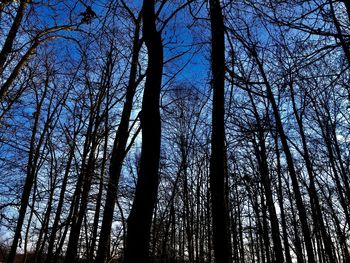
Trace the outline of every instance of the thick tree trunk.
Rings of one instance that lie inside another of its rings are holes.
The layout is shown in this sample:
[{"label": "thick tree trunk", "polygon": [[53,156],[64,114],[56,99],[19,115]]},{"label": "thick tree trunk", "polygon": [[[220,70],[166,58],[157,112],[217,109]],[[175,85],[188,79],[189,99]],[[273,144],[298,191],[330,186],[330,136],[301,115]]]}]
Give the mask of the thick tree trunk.
[{"label": "thick tree trunk", "polygon": [[212,38],[211,43],[212,75],[213,100],[212,121],[211,155],[210,170],[210,188],[212,208],[213,228],[213,238],[215,262],[222,263],[231,262],[230,234],[227,220],[228,214],[225,193],[225,142],[224,106],[225,104],[224,98],[225,60],[224,24],[220,2],[217,0],[210,0],[210,14]]},{"label": "thick tree trunk", "polygon": [[160,32],[156,29],[155,0],[144,0],[143,5],[143,35],[148,53],[148,65],[142,105],[141,123],[142,131],[142,144],[140,166],[136,187],[135,196],[128,222],[126,245],[124,259],[124,263],[145,262],[149,262],[149,245],[153,211],[156,203],[158,187],[161,132],[159,104],[163,65],[163,46]]}]

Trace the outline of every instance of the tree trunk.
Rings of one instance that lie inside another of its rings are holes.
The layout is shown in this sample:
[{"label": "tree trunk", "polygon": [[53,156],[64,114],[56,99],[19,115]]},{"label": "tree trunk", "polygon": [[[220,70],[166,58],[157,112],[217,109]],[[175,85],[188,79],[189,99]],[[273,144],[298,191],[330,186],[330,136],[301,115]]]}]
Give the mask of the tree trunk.
[{"label": "tree trunk", "polygon": [[52,209],[54,194],[56,187],[57,176],[56,165],[56,160],[54,160],[55,156],[54,156],[52,148],[50,144],[51,157],[51,161],[50,174],[51,181],[50,183],[51,189],[49,189],[50,192],[43,222],[41,227],[40,232],[37,243],[36,248],[35,262],[41,262],[41,260],[43,252],[46,242],[47,239],[50,220]]},{"label": "tree trunk", "polygon": [[[79,205],[75,214],[73,220],[70,232],[66,255],[65,259],[65,263],[75,262],[79,245],[78,245],[80,234],[81,229],[84,217],[86,212],[88,201],[89,194],[91,186],[91,182],[94,171],[95,164],[95,160],[96,142],[93,142],[92,148],[86,166],[82,167],[81,175],[82,183],[82,189],[80,202],[75,205]],[[94,137],[96,135],[91,135]]]},{"label": "tree trunk", "polygon": [[293,111],[298,125],[299,131],[301,137],[303,150],[303,157],[305,161],[306,166],[309,177],[310,184],[309,187],[310,198],[313,205],[313,209],[312,213],[316,215],[314,217],[316,231],[319,230],[321,234],[325,249],[329,262],[334,262],[335,258],[332,251],[332,242],[326,230],[324,222],[321,208],[319,199],[317,193],[315,182],[314,173],[311,160],[310,158],[303,126],[303,118],[298,113],[294,95],[294,91],[293,84],[290,84],[292,102],[293,106]]},{"label": "tree trunk", "polygon": [[101,208],[102,199],[104,187],[104,178],[105,170],[107,159],[108,137],[109,133],[108,132],[108,116],[106,116],[105,129],[104,147],[101,168],[100,176],[99,181],[99,186],[98,193],[96,201],[95,211],[93,225],[93,230],[91,236],[91,244],[89,247],[88,256],[88,260],[89,262],[93,262],[93,261],[97,239],[97,234],[99,225],[99,221]]},{"label": "tree trunk", "polygon": [[152,217],[157,197],[159,175],[158,171],[159,167],[161,132],[159,104],[163,65],[163,46],[161,37],[161,33],[156,30],[155,0],[144,0],[143,5],[143,35],[148,53],[148,65],[142,105],[141,121],[142,133],[142,144],[140,166],[133,205],[128,220],[127,237],[124,258],[124,263],[145,262],[149,262],[149,250],[150,232],[152,221]]},{"label": "tree trunk", "polygon": [[29,1],[27,0],[21,0],[18,8],[17,13],[6,39],[2,49],[0,53],[0,75],[2,75],[5,68],[5,64],[8,57],[11,52],[12,52],[13,44],[24,16],[25,10],[27,6]]},{"label": "tree trunk", "polygon": [[46,94],[48,86],[48,76],[46,79],[46,84],[44,92],[40,100],[37,101],[37,105],[30,143],[30,148],[28,158],[27,169],[26,173],[27,173],[23,190],[21,200],[21,204],[15,232],[10,252],[7,259],[7,263],[13,263],[14,259],[15,259],[18,242],[21,235],[22,228],[24,221],[33,185],[34,184],[38,158],[39,158],[39,151],[44,138],[43,133],[41,134],[40,141],[36,143],[37,130],[39,129],[39,118],[42,107]]},{"label": "tree trunk", "polygon": [[256,155],[258,160],[259,170],[263,187],[264,193],[266,197],[266,205],[268,209],[270,217],[272,236],[274,247],[275,257],[278,262],[284,262],[284,259],[282,245],[280,237],[279,224],[276,211],[273,200],[273,195],[271,187],[271,182],[269,174],[269,168],[268,166],[266,148],[264,134],[264,128],[261,123],[259,115],[251,93],[248,94],[252,103],[254,115],[255,115],[257,126],[258,139],[258,143],[255,147]]},{"label": "tree trunk", "polygon": [[285,133],[281,119],[278,107],[276,103],[272,88],[269,83],[262,64],[255,49],[250,49],[256,61],[265,84],[267,91],[267,95],[272,107],[276,123],[276,128],[280,138],[283,148],[285,155],[289,173],[292,183],[293,191],[295,198],[302,230],[309,263],[315,263],[313,248],[311,240],[311,235],[309,227],[307,220],[307,212],[303,202],[298,180],[298,177],[294,166],[294,162],[292,154],[290,150],[286,134]]},{"label": "tree trunk", "polygon": [[129,81],[126,93],[126,98],[122,114],[121,120],[119,125],[114,143],[109,171],[109,176],[106,201],[104,210],[97,255],[95,262],[98,263],[102,263],[106,261],[108,253],[108,245],[110,237],[113,216],[117,194],[119,180],[125,153],[126,146],[129,135],[129,126],[130,116],[132,109],[134,95],[137,84],[136,81],[137,67],[140,45],[139,35],[140,27],[140,20],[137,20],[135,26],[135,33],[134,37],[130,72]]},{"label": "tree trunk", "polygon": [[58,203],[57,208],[55,213],[54,222],[52,226],[52,227],[48,244],[47,254],[45,262],[47,263],[51,262],[53,254],[54,244],[55,244],[56,234],[58,230],[64,201],[65,194],[71,167],[74,156],[75,146],[75,142],[77,134],[76,131],[73,136],[72,141],[73,141],[69,148],[68,158],[64,174],[62,181],[61,189]]},{"label": "tree trunk", "polygon": [[289,245],[287,228],[286,217],[285,213],[283,196],[282,185],[281,162],[280,164],[280,151],[278,146],[278,142],[277,135],[275,139],[276,149],[277,168],[278,188],[278,200],[281,216],[281,223],[282,227],[283,241],[286,259],[286,263],[292,263],[292,259],[291,258]]},{"label": "tree trunk", "polygon": [[226,263],[232,261],[231,257],[230,236],[228,224],[227,220],[228,214],[225,193],[225,144],[224,146],[225,138],[224,109],[225,100],[224,102],[225,55],[224,24],[220,2],[217,0],[210,0],[210,15],[212,39],[211,40],[212,77],[213,99],[212,122],[211,152],[210,173],[210,188],[212,209],[213,229],[213,238],[215,262],[220,263]]}]

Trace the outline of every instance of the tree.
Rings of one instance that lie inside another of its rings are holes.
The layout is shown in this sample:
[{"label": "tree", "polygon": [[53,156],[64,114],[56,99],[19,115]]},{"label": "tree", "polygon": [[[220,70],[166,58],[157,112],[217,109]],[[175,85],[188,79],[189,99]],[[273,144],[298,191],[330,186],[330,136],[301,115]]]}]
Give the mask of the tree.
[{"label": "tree", "polygon": [[212,121],[211,157],[210,174],[210,189],[212,204],[213,232],[214,255],[216,262],[231,262],[230,234],[227,220],[228,214],[225,193],[225,179],[226,175],[225,170],[225,130],[224,115],[225,63],[225,57],[224,24],[220,2],[215,0],[210,0],[210,7],[211,31],[212,32],[211,47],[212,71],[213,104]]},{"label": "tree", "polygon": [[[130,71],[128,84],[126,92],[126,98],[121,118],[114,142],[109,171],[109,177],[108,186],[101,232],[100,233],[99,247],[97,253],[96,262],[105,262],[107,259],[108,249],[108,245],[110,238],[113,215],[116,200],[120,175],[123,163],[126,153],[126,148],[129,135],[129,125],[135,91],[138,84],[143,79],[143,75],[137,78],[137,65],[139,58],[139,54],[142,43],[139,38],[141,15],[139,14],[137,18],[131,13],[130,13],[135,24],[135,30],[131,54]],[[127,10],[131,12],[130,9]]]},{"label": "tree", "polygon": [[[62,107],[62,103],[66,98],[65,94],[59,99],[56,105],[52,105],[53,95],[50,99],[49,104],[52,108],[47,109],[48,113],[45,123],[42,128],[40,126],[40,118],[43,111],[44,103],[47,98],[45,97],[49,91],[50,79],[52,78],[49,66],[46,69],[46,74],[43,86],[43,90],[40,94],[37,87],[35,87],[35,93],[36,107],[33,113],[34,120],[29,145],[28,161],[24,186],[21,198],[21,203],[14,236],[11,248],[6,262],[13,262],[16,254],[18,242],[20,238],[23,225],[30,199],[31,192],[34,191],[34,196],[37,189],[33,189],[33,187],[36,183],[39,166],[39,161],[42,157],[42,151],[45,147],[47,134],[51,133],[54,126],[55,120],[57,112],[59,112]],[[43,130],[40,133],[40,128]]]},{"label": "tree", "polygon": [[162,79],[163,59],[163,46],[160,32],[156,28],[155,0],[144,0],[142,9],[143,15],[143,38],[147,48],[148,54],[148,62],[142,106],[142,111],[140,115],[142,132],[142,146],[140,164],[133,205],[128,220],[126,245],[124,259],[124,263],[139,262],[149,262],[149,252],[150,232],[152,220],[152,216],[156,201],[159,176],[158,170],[159,166],[160,150],[161,130],[159,106],[160,91]]}]

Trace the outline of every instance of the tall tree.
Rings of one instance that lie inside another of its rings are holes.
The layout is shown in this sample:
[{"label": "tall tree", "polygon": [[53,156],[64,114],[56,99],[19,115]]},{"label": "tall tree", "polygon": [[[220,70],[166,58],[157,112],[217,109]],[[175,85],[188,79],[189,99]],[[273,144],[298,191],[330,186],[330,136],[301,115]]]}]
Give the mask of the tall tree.
[{"label": "tall tree", "polygon": [[267,158],[265,136],[266,127],[263,126],[262,120],[261,120],[251,92],[248,92],[252,105],[254,115],[256,119],[257,139],[258,142],[256,143],[255,148],[256,154],[261,180],[266,198],[266,205],[268,209],[271,224],[272,236],[274,247],[275,257],[278,262],[284,262],[284,258],[283,253],[278,221],[276,210],[274,205],[272,188],[271,185],[271,179],[269,175],[269,170]]},{"label": "tall tree", "polygon": [[215,262],[222,263],[231,262],[230,234],[228,225],[228,213],[225,192],[225,165],[225,133],[224,112],[225,102],[224,98],[225,82],[225,45],[224,24],[221,6],[219,0],[211,0],[210,2],[211,40],[212,78],[213,98],[212,121],[211,153],[210,174],[210,188],[212,207],[213,231],[214,252]]},{"label": "tall tree", "polygon": [[141,46],[141,42],[139,36],[141,17],[141,13],[137,18],[133,16],[135,25],[135,33],[133,41],[132,54],[129,80],[126,92],[125,101],[120,123],[119,124],[114,143],[109,170],[109,176],[107,194],[104,211],[97,256],[95,262],[104,262],[107,260],[108,250],[108,245],[110,237],[113,218],[114,209],[117,196],[118,186],[119,180],[126,151],[127,141],[129,137],[129,124],[135,91],[138,84],[142,79],[141,75],[137,81],[137,65],[139,57],[139,51]]},{"label": "tall tree", "polygon": [[39,166],[39,161],[42,155],[42,149],[44,144],[46,143],[47,135],[53,125],[54,119],[57,118],[56,114],[62,106],[65,99],[65,97],[61,98],[57,105],[52,106],[52,101],[48,104],[53,107],[49,112],[44,127],[40,127],[40,118],[43,111],[44,105],[49,88],[51,79],[52,78],[50,68],[47,68],[47,70],[43,85],[43,90],[41,95],[36,86],[35,89],[36,110],[33,114],[34,120],[29,145],[30,145],[28,153],[28,162],[26,166],[26,177],[25,177],[19,212],[14,236],[10,252],[6,262],[11,263],[14,261],[16,254],[18,243],[21,238],[21,234],[27,210],[30,205],[30,195],[36,183]]},{"label": "tall tree", "polygon": [[149,263],[149,252],[150,230],[152,222],[152,216],[156,201],[159,177],[158,168],[159,170],[161,130],[159,104],[163,65],[163,47],[161,34],[156,27],[155,0],[143,0],[143,38],[147,48],[148,54],[148,64],[142,104],[141,122],[142,134],[142,144],[140,164],[134,200],[127,224],[127,234],[124,258],[125,263],[142,262]]}]

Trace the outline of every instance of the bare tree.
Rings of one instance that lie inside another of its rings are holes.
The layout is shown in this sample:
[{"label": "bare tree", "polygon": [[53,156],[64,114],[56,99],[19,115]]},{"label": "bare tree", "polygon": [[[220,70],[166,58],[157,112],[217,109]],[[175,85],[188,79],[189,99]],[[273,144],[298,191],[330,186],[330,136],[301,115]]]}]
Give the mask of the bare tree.
[{"label": "bare tree", "polygon": [[159,103],[160,91],[162,79],[163,59],[163,46],[160,32],[156,28],[155,0],[144,0],[143,5],[143,38],[147,47],[148,55],[148,62],[142,106],[142,111],[140,115],[142,131],[142,148],[139,172],[134,201],[128,220],[127,238],[124,258],[124,262],[149,262],[149,251],[150,231],[152,220],[152,216],[156,201],[159,176],[158,171],[159,166],[161,130],[160,120]]},{"label": "bare tree", "polygon": [[215,262],[231,262],[230,234],[227,220],[228,214],[225,192],[225,179],[226,175],[225,170],[225,129],[224,116],[225,72],[225,56],[224,25],[221,7],[219,1],[212,0],[210,3],[210,8],[211,30],[212,34],[211,45],[212,73],[213,102],[211,151],[210,180],[210,189],[212,204],[213,232],[213,238]]}]

